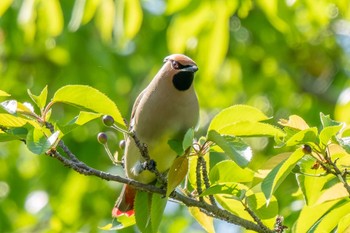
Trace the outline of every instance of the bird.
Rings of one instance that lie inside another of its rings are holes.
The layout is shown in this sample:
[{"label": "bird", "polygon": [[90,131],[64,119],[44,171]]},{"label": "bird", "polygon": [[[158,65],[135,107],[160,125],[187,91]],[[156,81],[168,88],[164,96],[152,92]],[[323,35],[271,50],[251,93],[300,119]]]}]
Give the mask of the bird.
[{"label": "bird", "polygon": [[[134,132],[138,140],[142,143],[146,145],[149,153],[150,159],[155,162],[156,169],[161,173],[166,173],[169,169],[177,156],[176,152],[172,150],[168,144],[169,139],[174,139],[181,140],[188,129],[196,127],[199,119],[199,105],[197,95],[193,86],[194,76],[198,69],[197,65],[192,59],[185,55],[181,54],[173,54],[166,57],[163,62],[164,64],[146,88],[139,94],[134,103],[131,114],[129,126],[129,132]],[[147,184],[151,183],[157,179],[154,173],[146,169],[142,165],[145,161],[135,143],[135,140],[128,134],[125,139],[124,164],[126,177]],[[112,217],[118,217],[122,215],[130,216],[134,214],[134,202],[136,190],[125,183],[112,211]]]}]

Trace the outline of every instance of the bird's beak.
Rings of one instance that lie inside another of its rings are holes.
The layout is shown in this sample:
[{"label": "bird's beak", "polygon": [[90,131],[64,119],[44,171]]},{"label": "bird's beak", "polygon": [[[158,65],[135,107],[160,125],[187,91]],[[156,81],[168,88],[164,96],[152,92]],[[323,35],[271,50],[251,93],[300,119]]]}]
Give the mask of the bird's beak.
[{"label": "bird's beak", "polygon": [[198,67],[195,65],[191,66],[189,66],[181,69],[181,71],[191,72],[195,73],[194,72],[198,71]]}]

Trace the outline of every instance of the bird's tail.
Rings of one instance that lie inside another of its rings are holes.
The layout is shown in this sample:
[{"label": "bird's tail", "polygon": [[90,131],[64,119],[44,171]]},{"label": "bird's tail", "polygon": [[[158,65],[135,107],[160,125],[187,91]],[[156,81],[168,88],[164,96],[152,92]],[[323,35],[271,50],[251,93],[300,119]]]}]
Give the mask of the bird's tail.
[{"label": "bird's tail", "polygon": [[130,216],[134,214],[134,201],[136,193],[136,190],[132,187],[128,185],[124,184],[122,191],[119,197],[116,202],[116,203],[112,211],[112,217],[116,218],[122,215]]}]

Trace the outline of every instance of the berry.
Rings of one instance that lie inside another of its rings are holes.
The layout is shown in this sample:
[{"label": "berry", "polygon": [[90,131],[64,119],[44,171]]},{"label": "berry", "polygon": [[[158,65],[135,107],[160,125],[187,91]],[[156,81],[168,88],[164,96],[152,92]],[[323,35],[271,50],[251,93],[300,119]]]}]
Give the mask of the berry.
[{"label": "berry", "polygon": [[108,126],[112,126],[114,123],[114,118],[112,116],[108,115],[104,115],[102,118],[102,120],[104,124],[104,125]]},{"label": "berry", "polygon": [[305,144],[302,146],[303,153],[304,152],[306,154],[311,154],[312,150],[312,149],[309,145]]},{"label": "berry", "polygon": [[125,148],[125,142],[126,144],[125,140],[120,140],[119,145],[120,149],[124,150]]},{"label": "berry", "polygon": [[97,139],[100,144],[106,144],[108,139],[107,134],[103,132],[101,132],[97,135]]}]

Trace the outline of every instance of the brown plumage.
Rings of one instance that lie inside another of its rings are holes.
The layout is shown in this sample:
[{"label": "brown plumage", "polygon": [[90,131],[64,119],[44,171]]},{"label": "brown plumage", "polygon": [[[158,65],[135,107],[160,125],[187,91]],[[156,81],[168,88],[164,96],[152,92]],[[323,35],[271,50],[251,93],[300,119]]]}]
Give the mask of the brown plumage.
[{"label": "brown plumage", "polygon": [[[170,167],[177,155],[168,145],[169,139],[182,139],[187,129],[195,127],[198,120],[199,112],[199,107],[197,97],[193,85],[194,74],[198,69],[195,62],[187,56],[179,54],[174,54],[164,58],[164,64],[150,83],[140,94],[135,101],[132,112],[130,124],[130,130],[134,131],[140,142],[147,144],[150,156],[156,163],[157,169],[161,172],[166,172]],[[144,161],[132,138],[126,137],[125,160],[125,169],[127,177],[145,183],[149,183],[155,180],[155,175],[149,171],[142,169],[141,165]],[[130,215],[133,214],[133,202],[136,191],[129,186],[124,185],[122,192],[114,208],[112,213],[114,217],[124,214]]]}]

